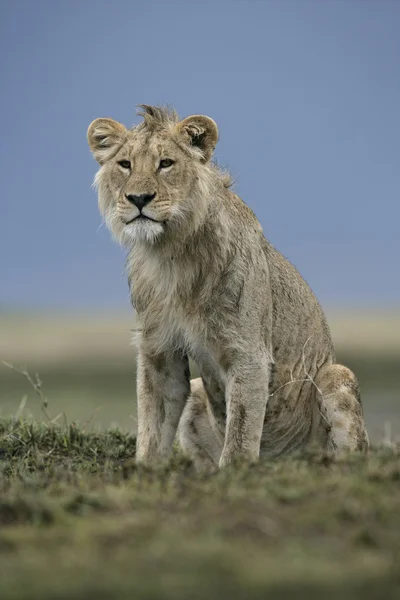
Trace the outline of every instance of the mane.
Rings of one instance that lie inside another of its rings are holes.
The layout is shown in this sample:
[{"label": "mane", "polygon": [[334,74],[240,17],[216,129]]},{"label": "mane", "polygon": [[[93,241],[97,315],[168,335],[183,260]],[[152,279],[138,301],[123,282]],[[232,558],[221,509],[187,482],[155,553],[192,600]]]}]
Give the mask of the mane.
[{"label": "mane", "polygon": [[179,116],[173,108],[169,106],[154,106],[143,104],[139,104],[137,114],[144,119],[142,126],[148,129],[152,130],[166,127],[166,126],[175,124],[179,122]]},{"label": "mane", "polygon": [[210,164],[211,168],[215,171],[226,189],[230,189],[234,186],[235,182],[227,168],[219,165],[216,159],[213,159]]}]

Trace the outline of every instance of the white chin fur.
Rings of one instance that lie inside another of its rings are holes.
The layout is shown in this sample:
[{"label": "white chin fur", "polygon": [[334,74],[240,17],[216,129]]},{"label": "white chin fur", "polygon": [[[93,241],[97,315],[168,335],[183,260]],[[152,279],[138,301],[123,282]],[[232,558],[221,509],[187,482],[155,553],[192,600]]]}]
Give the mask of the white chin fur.
[{"label": "white chin fur", "polygon": [[125,245],[129,245],[133,242],[139,242],[143,241],[149,243],[153,243],[162,234],[164,229],[162,224],[157,222],[140,220],[124,226],[123,231],[123,241]]}]

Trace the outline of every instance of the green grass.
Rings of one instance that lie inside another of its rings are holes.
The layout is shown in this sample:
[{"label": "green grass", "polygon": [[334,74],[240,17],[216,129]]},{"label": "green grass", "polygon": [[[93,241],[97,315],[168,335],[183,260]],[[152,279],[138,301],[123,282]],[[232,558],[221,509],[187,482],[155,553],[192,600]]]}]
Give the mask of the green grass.
[{"label": "green grass", "polygon": [[157,599],[292,598],[399,598],[400,591],[400,448],[376,448],[366,457],[355,455],[335,460],[328,455],[313,454],[278,460],[265,460],[255,465],[239,464],[212,474],[197,475],[190,463],[176,452],[170,462],[153,469],[136,466],[134,459],[135,438],[115,430],[102,433],[86,432],[75,426],[59,426],[3,418],[0,422],[0,596],[2,600],[15,599]]}]

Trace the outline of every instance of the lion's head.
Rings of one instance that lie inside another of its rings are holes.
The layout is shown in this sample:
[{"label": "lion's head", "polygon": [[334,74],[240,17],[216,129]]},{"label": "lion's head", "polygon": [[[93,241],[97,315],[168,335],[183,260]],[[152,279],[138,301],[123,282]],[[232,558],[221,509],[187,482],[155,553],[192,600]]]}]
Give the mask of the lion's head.
[{"label": "lion's head", "polygon": [[208,209],[207,202],[213,187],[226,183],[210,160],[218,138],[218,128],[211,118],[200,115],[191,116],[180,121],[175,112],[168,109],[141,105],[144,122],[131,129],[109,118],[99,118],[92,122],[87,132],[89,145],[100,167],[95,180],[99,193],[99,206],[106,223],[118,241],[128,246],[137,241],[152,244],[171,233],[175,236],[193,231],[204,219]]}]

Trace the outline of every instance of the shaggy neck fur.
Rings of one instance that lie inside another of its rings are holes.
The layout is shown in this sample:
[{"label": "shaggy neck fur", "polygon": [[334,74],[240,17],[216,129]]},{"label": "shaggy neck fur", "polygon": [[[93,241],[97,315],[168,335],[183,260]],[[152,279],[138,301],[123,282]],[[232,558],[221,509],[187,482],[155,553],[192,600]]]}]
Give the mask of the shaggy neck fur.
[{"label": "shaggy neck fur", "polygon": [[181,294],[186,290],[185,296],[189,295],[195,279],[197,281],[201,273],[213,272],[215,278],[215,270],[209,268],[212,263],[218,262],[219,270],[223,268],[229,252],[230,220],[225,205],[233,194],[225,187],[216,170],[210,168],[206,178],[199,173],[195,188],[182,211],[173,222],[165,224],[165,231],[153,244],[140,240],[134,241],[128,256],[127,266],[133,299],[138,308],[144,309],[140,300],[143,295],[148,302],[154,294],[166,284],[170,290],[177,288]]},{"label": "shaggy neck fur", "polygon": [[[190,330],[198,324],[196,316],[214,305],[214,297],[229,263],[233,260],[236,252],[238,240],[232,237],[232,230],[239,230],[232,220],[232,214],[227,209],[227,203],[232,203],[237,197],[225,187],[220,178],[209,184],[207,195],[203,185],[191,199],[193,204],[198,203],[202,210],[193,211],[197,218],[191,221],[186,220],[183,229],[160,237],[154,244],[139,242],[133,245],[128,255],[127,266],[132,302],[138,313],[142,330],[151,341],[152,346],[160,349],[190,347]],[[204,338],[208,336],[208,319],[202,322]],[[182,330],[187,332],[189,338],[182,340]],[[216,171],[214,177],[218,177]]]}]

